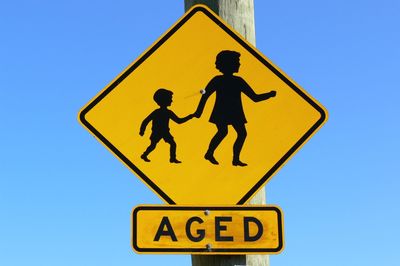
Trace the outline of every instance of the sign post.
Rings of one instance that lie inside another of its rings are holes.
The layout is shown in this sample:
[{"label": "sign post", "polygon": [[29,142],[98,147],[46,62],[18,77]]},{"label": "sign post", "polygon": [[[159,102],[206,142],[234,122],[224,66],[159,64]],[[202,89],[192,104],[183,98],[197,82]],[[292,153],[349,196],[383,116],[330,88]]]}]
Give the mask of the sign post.
[{"label": "sign post", "polygon": [[[253,0],[232,1],[214,0],[185,0],[185,11],[188,11],[194,4],[203,4],[207,6],[211,9],[242,35],[248,41],[255,46],[256,45],[255,36],[254,5]],[[192,255],[192,266],[233,265],[269,266],[269,255],[250,255],[212,256],[204,256]],[[266,205],[266,196],[265,185],[250,199],[250,204],[259,204]]]}]

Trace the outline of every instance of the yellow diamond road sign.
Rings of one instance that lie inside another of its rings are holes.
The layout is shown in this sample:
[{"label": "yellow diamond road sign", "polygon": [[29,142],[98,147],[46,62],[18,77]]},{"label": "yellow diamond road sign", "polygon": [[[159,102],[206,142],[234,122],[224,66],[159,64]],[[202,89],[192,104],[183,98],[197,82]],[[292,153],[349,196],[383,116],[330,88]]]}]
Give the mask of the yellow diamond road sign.
[{"label": "yellow diamond road sign", "polygon": [[320,128],[327,118],[327,113],[321,105],[249,43],[240,36],[205,6],[196,6],[190,10],[157,41],[81,110],[80,121],[89,131],[166,202],[172,204],[243,204],[266,183],[277,170]]}]

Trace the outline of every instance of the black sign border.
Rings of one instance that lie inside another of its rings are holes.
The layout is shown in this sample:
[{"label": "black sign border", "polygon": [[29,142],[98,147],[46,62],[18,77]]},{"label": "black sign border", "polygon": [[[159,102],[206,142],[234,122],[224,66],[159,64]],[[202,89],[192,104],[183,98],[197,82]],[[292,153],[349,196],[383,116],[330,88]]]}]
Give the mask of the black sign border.
[{"label": "black sign border", "polygon": [[118,78],[97,97],[80,112],[79,117],[82,124],[90,131],[132,170],[147,184],[169,204],[173,205],[177,204],[171,198],[125,156],[109,141],[87,121],[85,117],[88,112],[95,106],[115,88],[127,77],[142,63],[150,56],[196,13],[201,12],[206,15],[228,34],[239,43],[248,51],[299,95],[319,112],[321,116],[318,120],[295,144],[244,196],[236,203],[239,205],[246,203],[258,190],[295,152],[326,120],[327,116],[324,110],[318,104],[287,78],[278,70],[266,60],[256,51],[216,17],[208,9],[201,5],[197,5],[188,13],[154,45]]}]

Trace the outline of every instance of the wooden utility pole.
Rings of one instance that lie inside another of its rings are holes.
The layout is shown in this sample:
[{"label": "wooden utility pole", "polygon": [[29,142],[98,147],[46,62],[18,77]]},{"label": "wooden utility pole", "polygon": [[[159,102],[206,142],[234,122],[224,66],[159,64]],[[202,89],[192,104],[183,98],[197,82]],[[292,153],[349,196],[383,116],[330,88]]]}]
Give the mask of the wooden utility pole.
[{"label": "wooden utility pole", "polygon": [[[196,4],[203,4],[207,6],[217,14],[251,43],[255,45],[254,7],[254,0],[184,0],[185,6],[185,11],[186,11]],[[245,266],[269,266],[269,255],[192,255],[192,266]],[[264,187],[251,199],[250,204],[266,204],[266,195]]]}]

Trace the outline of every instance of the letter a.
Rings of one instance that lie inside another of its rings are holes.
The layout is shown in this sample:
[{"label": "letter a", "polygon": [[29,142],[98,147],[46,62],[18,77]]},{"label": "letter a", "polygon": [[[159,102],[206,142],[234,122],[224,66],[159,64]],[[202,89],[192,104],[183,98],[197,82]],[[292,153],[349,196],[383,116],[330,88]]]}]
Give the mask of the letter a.
[{"label": "letter a", "polygon": [[[159,241],[161,236],[170,236],[172,241],[177,241],[177,239],[170,222],[168,218],[169,217],[164,216],[162,219],[162,220],[155,236],[154,241]],[[166,230],[164,230],[164,227],[166,227]]]}]

